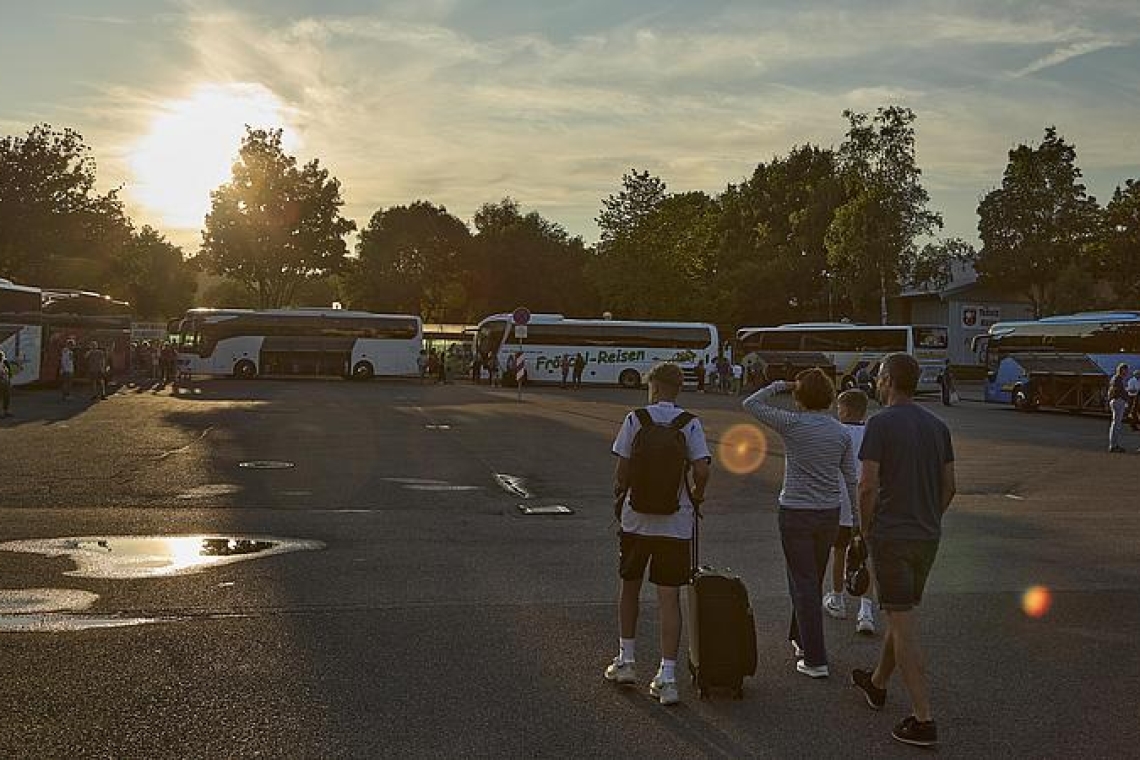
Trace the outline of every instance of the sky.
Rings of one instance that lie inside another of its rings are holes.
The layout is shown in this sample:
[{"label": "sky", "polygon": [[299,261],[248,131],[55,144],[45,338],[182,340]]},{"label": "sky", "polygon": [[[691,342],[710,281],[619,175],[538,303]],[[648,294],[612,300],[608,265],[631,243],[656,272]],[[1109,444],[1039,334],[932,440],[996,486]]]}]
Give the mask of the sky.
[{"label": "sky", "polygon": [[643,168],[663,178],[671,191],[719,191],[750,176],[756,165],[801,144],[839,145],[847,125],[841,113],[900,103],[916,111],[917,150],[933,209],[943,214],[946,234],[976,241],[977,200],[1000,182],[1011,147],[1039,141],[1050,124],[1074,145],[1091,192],[1104,202],[1126,178],[1140,177],[1140,3],[1135,0],[967,0],[904,0],[820,2],[809,0],[576,0],[248,0],[0,0],[0,134],[21,134],[38,121],[79,130],[94,151],[102,190],[119,186],[133,219],[156,227],[189,253],[196,252],[211,189],[227,179],[245,124],[284,128],[287,149],[303,162],[316,157],[341,181],[346,215],[363,227],[380,208],[429,199],[469,222],[479,205],[509,196],[593,243],[601,199],[618,190],[623,172]]}]

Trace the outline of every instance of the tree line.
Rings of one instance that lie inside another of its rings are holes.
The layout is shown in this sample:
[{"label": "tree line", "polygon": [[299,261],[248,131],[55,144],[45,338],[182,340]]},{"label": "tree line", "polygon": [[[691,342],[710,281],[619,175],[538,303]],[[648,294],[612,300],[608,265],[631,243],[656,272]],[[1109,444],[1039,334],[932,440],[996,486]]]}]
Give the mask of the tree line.
[{"label": "tree line", "polygon": [[[341,302],[350,308],[419,314],[429,321],[467,322],[519,305],[571,315],[712,321],[725,326],[843,318],[869,322],[885,321],[888,299],[906,289],[944,287],[957,263],[971,264],[985,281],[1029,300],[1037,314],[1135,305],[1140,295],[1140,181],[1128,179],[1103,207],[1086,192],[1073,147],[1050,126],[1039,143],[1012,148],[1001,184],[982,196],[978,208],[979,250],[957,238],[938,238],[942,217],[932,210],[915,154],[915,113],[895,105],[872,113],[843,112],[848,128],[839,147],[799,146],[758,164],[751,176],[716,193],[673,191],[647,170],[629,170],[601,204],[596,220],[601,237],[592,247],[537,212],[525,212],[512,197],[486,203],[476,211],[470,226],[442,206],[425,200],[378,209],[360,231],[353,256],[344,239],[358,227],[342,214],[341,184],[316,158],[302,165],[282,148],[282,131],[247,128],[230,180],[213,191],[199,249],[188,256],[148,225],[136,226],[125,213],[118,192],[97,193],[92,153],[75,131],[38,124],[25,135],[0,138],[0,276],[48,286],[94,288],[131,301],[143,317],[175,316],[191,304],[261,308]],[[200,294],[194,292],[199,271],[223,278]]]}]

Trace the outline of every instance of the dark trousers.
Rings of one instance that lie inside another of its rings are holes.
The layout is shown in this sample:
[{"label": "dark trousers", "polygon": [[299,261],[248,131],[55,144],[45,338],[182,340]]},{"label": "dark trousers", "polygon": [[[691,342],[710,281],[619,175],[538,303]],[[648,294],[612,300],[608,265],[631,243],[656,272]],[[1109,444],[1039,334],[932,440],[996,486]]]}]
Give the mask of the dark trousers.
[{"label": "dark trousers", "polygon": [[804,651],[805,665],[818,666],[827,664],[823,627],[822,598],[822,584],[826,571],[830,551],[839,528],[839,509],[822,510],[800,509],[789,509],[781,507],[778,512],[781,541],[786,561],[789,590],[793,605],[789,634],[789,639],[797,642]]},{"label": "dark trousers", "polygon": [[0,412],[7,414],[10,408],[11,392],[11,385],[7,381],[0,380]]}]

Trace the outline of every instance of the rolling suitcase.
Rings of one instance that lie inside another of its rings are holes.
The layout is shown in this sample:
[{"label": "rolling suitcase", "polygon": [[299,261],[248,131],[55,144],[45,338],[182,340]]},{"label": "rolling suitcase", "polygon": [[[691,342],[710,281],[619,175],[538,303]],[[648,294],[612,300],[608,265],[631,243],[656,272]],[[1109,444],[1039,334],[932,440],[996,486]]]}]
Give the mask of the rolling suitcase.
[{"label": "rolling suitcase", "polygon": [[728,689],[737,700],[743,698],[743,678],[755,674],[757,662],[755,627],[746,587],[741,579],[733,574],[703,566],[696,569],[689,590],[689,667],[691,676],[701,698],[707,697],[711,689]]}]

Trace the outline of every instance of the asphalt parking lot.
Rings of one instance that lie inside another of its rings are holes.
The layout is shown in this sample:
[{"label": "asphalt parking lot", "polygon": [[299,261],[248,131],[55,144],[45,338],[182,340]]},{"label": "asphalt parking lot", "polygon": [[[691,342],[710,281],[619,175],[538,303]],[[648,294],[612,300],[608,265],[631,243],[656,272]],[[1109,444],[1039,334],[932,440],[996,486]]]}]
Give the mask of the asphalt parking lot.
[{"label": "asphalt parking lot", "polygon": [[[616,646],[616,564],[608,447],[624,412],[645,400],[643,393],[613,389],[527,389],[520,403],[512,390],[398,381],[208,381],[181,388],[124,385],[107,402],[61,402],[52,391],[18,391],[12,419],[0,422],[0,540],[103,538],[115,560],[115,537],[192,535],[318,542],[306,550],[250,556],[185,574],[115,578],[80,573],[66,549],[54,557],[0,545],[0,612],[20,611],[30,589],[64,590],[88,600],[82,609],[41,612],[42,630],[16,630],[10,613],[0,639],[5,664],[0,749],[3,756],[407,756],[806,757],[911,755],[888,736],[908,707],[896,680],[883,714],[869,712],[842,675],[873,660],[880,640],[855,636],[853,621],[826,621],[833,676],[820,683],[798,676],[784,638],[789,608],[774,512],[783,467],[780,441],[770,437],[766,459],[753,472],[729,472],[731,428],[749,422],[734,397],[685,394],[681,401],[701,416],[717,454],[702,533],[703,559],[739,571],[749,587],[756,617],[760,664],[743,701],[699,699],[686,682],[679,708],[661,708],[641,689],[615,690],[600,677]],[[943,757],[1134,757],[1140,734],[1140,561],[1139,454],[1107,455],[1107,420],[1059,413],[1032,414],[969,402],[950,408],[932,405],[954,431],[960,488],[923,606],[923,629]],[[638,663],[646,682],[658,657],[653,613],[642,616]],[[1041,618],[1023,612],[1022,594],[1035,585],[1047,588],[1052,605]],[[518,505],[570,507],[565,516],[523,516]],[[1140,435],[1127,433],[1130,452],[1140,446]],[[286,462],[279,470],[242,463]],[[111,623],[82,627],[84,617]]]}]

